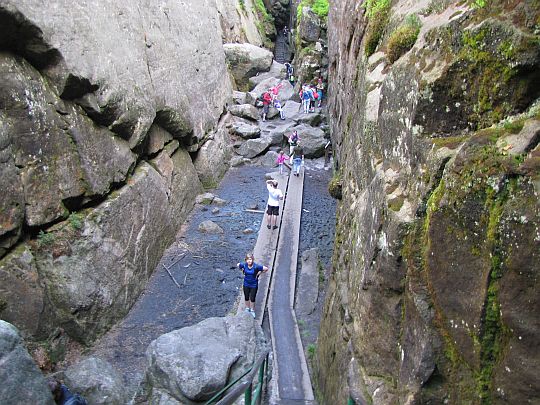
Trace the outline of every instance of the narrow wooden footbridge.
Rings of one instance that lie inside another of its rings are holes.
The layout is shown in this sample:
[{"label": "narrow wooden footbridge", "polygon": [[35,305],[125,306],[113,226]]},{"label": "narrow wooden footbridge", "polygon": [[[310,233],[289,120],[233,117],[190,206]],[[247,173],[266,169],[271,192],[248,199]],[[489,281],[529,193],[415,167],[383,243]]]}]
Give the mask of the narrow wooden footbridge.
[{"label": "narrow wooden footbridge", "polygon": [[[289,405],[316,405],[295,313],[295,297],[297,264],[304,179],[303,169],[298,177],[291,174],[273,175],[279,182],[279,186],[285,196],[280,211],[279,228],[275,230],[266,228],[266,218],[262,221],[254,251],[256,261],[269,267],[269,272],[260,278],[256,307],[256,320],[261,324],[268,322],[271,336],[272,349],[271,376],[268,391],[264,403]],[[237,310],[244,310],[244,305],[242,300]]]}]

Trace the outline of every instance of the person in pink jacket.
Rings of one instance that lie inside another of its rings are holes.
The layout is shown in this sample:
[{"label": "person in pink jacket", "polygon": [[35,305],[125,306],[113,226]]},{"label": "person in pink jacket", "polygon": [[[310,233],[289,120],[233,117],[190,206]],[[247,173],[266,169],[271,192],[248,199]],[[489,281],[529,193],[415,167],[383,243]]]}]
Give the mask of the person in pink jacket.
[{"label": "person in pink jacket", "polygon": [[284,174],[283,173],[283,170],[284,162],[290,158],[286,155],[285,155],[283,150],[280,150],[276,160],[277,165],[278,163],[280,175]]}]

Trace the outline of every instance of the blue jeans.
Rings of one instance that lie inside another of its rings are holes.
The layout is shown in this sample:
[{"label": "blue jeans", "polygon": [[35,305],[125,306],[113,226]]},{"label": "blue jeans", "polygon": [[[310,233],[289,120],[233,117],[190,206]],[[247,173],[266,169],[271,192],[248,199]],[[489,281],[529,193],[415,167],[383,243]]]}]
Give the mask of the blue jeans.
[{"label": "blue jeans", "polygon": [[302,159],[300,158],[294,158],[293,163],[293,171],[298,174],[299,173],[302,161]]}]

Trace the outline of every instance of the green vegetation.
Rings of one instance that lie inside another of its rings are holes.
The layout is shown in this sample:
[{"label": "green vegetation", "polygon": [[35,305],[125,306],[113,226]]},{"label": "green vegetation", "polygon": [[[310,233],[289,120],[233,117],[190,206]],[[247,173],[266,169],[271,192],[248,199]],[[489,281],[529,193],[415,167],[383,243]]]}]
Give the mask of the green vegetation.
[{"label": "green vegetation", "polygon": [[325,21],[326,21],[328,15],[329,5],[328,0],[302,0],[297,8],[297,26],[301,19],[302,13],[304,7],[308,7],[312,9],[312,11]]},{"label": "green vegetation", "polygon": [[245,0],[238,0],[239,2],[240,9],[245,12],[246,11]]},{"label": "green vegetation", "polygon": [[307,345],[307,350],[310,363],[311,362],[313,362],[314,358],[315,358],[317,346],[314,344],[312,343]]},{"label": "green vegetation", "polygon": [[55,240],[54,234],[52,233],[47,233],[42,230],[41,229],[38,235],[38,242],[39,246],[46,246],[52,244]]},{"label": "green vegetation", "polygon": [[342,179],[341,172],[337,170],[332,178],[329,183],[328,188],[330,195],[334,198],[340,200],[342,199]]},{"label": "green vegetation", "polygon": [[83,228],[83,216],[74,212],[70,214],[70,216],[68,218],[70,224],[73,228],[78,230]]},{"label": "green vegetation", "polygon": [[474,7],[479,8],[483,8],[488,4],[489,0],[471,0],[470,2],[473,6]]},{"label": "green vegetation", "polygon": [[366,4],[366,14],[369,20],[368,23],[366,36],[365,51],[366,56],[370,56],[375,52],[382,37],[385,29],[388,22],[390,6],[390,0],[368,0]]},{"label": "green vegetation", "polygon": [[390,62],[393,63],[409,50],[410,50],[416,41],[421,27],[421,22],[416,14],[412,14],[407,17],[402,25],[401,25],[389,36],[387,47],[387,54]]}]

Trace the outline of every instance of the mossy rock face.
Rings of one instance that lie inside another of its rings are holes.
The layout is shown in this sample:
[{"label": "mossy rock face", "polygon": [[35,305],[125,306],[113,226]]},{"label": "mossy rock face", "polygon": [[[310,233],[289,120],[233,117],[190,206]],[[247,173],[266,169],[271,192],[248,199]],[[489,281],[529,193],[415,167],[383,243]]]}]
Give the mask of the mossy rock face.
[{"label": "mossy rock face", "polygon": [[[465,129],[475,130],[487,127],[507,116],[523,112],[540,94],[540,88],[537,84],[540,80],[540,43],[537,36],[525,34],[509,24],[498,20],[488,19],[474,28],[464,29],[463,22],[452,22],[446,27],[430,33],[426,37],[427,41],[440,43],[440,60],[448,60],[448,66],[444,72],[440,72],[438,79],[431,83],[423,83],[422,93],[429,96],[420,99],[414,123],[421,125],[424,133],[446,135],[456,134]],[[428,73],[434,66],[426,66],[423,72]]]}]

